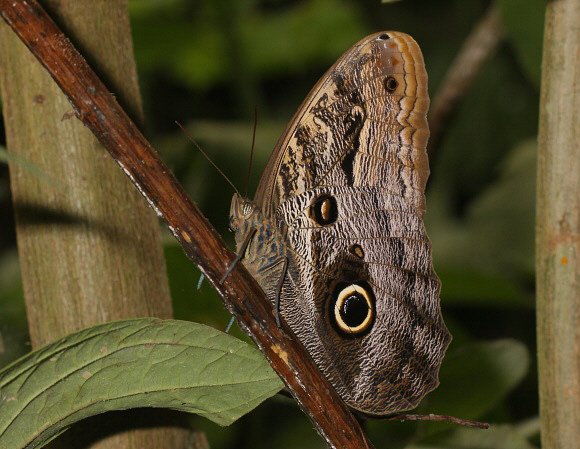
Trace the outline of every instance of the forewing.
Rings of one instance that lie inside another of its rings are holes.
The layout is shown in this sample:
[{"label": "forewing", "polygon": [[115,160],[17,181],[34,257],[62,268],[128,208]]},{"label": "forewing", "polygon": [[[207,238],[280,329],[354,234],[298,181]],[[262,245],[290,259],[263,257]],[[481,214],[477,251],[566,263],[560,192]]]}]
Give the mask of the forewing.
[{"label": "forewing", "polygon": [[261,207],[266,217],[271,217],[280,204],[292,197],[314,188],[325,185],[352,186],[377,186],[392,194],[404,197],[408,203],[423,214],[425,206],[424,189],[429,171],[425,148],[428,136],[426,117],[429,101],[427,90],[427,77],[420,49],[412,38],[402,33],[387,32],[374,34],[357,43],[338,60],[312,90],[294,117],[272,155],[256,193],[255,203]]}]

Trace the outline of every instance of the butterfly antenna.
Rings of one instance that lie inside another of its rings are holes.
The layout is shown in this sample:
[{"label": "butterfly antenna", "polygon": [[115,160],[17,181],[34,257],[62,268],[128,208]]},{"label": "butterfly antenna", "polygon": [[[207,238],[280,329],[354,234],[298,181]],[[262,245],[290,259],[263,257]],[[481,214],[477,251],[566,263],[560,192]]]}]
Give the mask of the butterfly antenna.
[{"label": "butterfly antenna", "polygon": [[247,197],[248,188],[252,165],[254,150],[257,125],[257,106],[255,106],[254,115],[254,124],[252,142],[248,171],[245,186],[245,193],[244,197]]},{"label": "butterfly antenna", "polygon": [[188,132],[181,124],[180,122],[176,121],[174,122],[180,127],[182,131],[186,136],[196,147],[200,152],[210,163],[222,176],[230,185],[239,196],[242,196],[238,190],[228,177],[224,173],[213,161],[206,153],[198,144]]}]

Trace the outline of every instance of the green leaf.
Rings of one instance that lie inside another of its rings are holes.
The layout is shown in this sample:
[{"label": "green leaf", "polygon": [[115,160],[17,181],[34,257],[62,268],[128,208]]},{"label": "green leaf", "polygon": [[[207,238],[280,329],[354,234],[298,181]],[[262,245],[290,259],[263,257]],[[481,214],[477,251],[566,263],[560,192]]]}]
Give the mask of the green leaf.
[{"label": "green leaf", "polygon": [[467,419],[479,419],[484,414],[500,403],[504,397],[518,385],[526,374],[529,366],[529,353],[523,344],[513,340],[498,340],[493,342],[481,342],[464,345],[457,350],[449,352],[444,359],[440,372],[440,386],[433,392],[428,395],[426,405],[429,411],[436,414],[449,415]]},{"label": "green leaf", "polygon": [[302,71],[311,66],[320,66],[320,75],[347,49],[366,34],[368,34],[354,4],[350,2],[331,0],[314,0],[307,2],[296,2],[294,6],[280,13],[264,14],[250,16],[242,24],[243,47],[247,65],[252,67],[252,72],[272,74],[287,73],[297,69]]},{"label": "green leaf", "polygon": [[199,414],[221,425],[228,425],[280,390],[283,384],[257,349],[241,341],[207,326],[190,322],[149,318],[108,323],[78,332],[25,356],[0,372],[0,448],[34,448],[42,446],[75,422],[87,417],[108,411],[142,407],[162,407]]},{"label": "green leaf", "polygon": [[324,67],[331,64],[337,56],[365,34],[363,22],[351,2],[331,0],[314,0],[307,2],[301,2],[281,8],[257,8],[250,2],[206,2],[195,7],[196,13],[192,14],[185,6],[175,8],[158,2],[149,6],[143,6],[138,2],[132,2],[132,29],[135,41],[135,50],[140,69],[152,72],[162,70],[183,84],[195,89],[208,89],[220,83],[229,82],[241,86],[245,85],[244,77],[268,74],[301,72],[315,63]]},{"label": "green leaf", "polygon": [[546,0],[499,0],[500,11],[509,39],[516,52],[517,58],[531,81],[539,88],[540,84],[544,20],[546,4]]},{"label": "green leaf", "polygon": [[443,207],[436,203],[438,199],[432,197],[430,222],[428,226],[432,239],[436,269],[443,282],[442,297],[444,301],[485,305],[504,306],[524,305],[533,306],[533,298],[524,282],[531,278],[534,272],[534,239],[536,143],[535,138],[522,141],[511,150],[502,161],[497,179],[484,190],[471,202],[464,220],[460,223],[436,213]]},{"label": "green leaf", "polygon": [[518,270],[532,274],[534,270],[534,223],[535,215],[536,139],[534,138],[522,142],[513,148],[502,164],[500,176],[495,184],[489,187],[470,207],[469,218],[470,231],[474,242],[478,243],[480,255],[492,264],[499,265],[505,270],[513,271]]}]

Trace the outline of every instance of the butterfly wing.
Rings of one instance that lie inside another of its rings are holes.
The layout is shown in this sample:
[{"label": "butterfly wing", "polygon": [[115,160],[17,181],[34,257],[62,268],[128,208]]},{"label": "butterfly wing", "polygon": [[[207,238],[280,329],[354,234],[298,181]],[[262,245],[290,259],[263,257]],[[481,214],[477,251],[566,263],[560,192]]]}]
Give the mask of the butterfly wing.
[{"label": "butterfly wing", "polygon": [[323,77],[308,96],[277,145],[259,186],[254,202],[267,221],[274,223],[283,239],[289,262],[280,297],[280,313],[305,346],[336,389],[352,408],[371,415],[382,415],[412,408],[438,384],[438,370],[450,336],[442,320],[439,303],[440,283],[432,268],[430,243],[423,224],[425,205],[424,189],[429,172],[425,148],[428,136],[426,113],[428,108],[427,77],[421,53],[415,41],[404,33],[386,32],[369,36],[352,47]]},{"label": "butterfly wing", "polygon": [[[277,145],[269,161],[253,202],[262,206],[265,217],[272,216],[280,203],[311,188],[331,182],[343,185],[357,185],[370,182],[374,185],[390,188],[406,197],[421,213],[425,210],[424,190],[429,171],[425,149],[429,133],[426,117],[429,104],[427,89],[427,76],[419,47],[411,37],[403,33],[385,32],[371,35],[354,45],[326,73],[312,90],[296,113]],[[356,169],[356,164],[373,171],[366,176],[363,170]]]}]

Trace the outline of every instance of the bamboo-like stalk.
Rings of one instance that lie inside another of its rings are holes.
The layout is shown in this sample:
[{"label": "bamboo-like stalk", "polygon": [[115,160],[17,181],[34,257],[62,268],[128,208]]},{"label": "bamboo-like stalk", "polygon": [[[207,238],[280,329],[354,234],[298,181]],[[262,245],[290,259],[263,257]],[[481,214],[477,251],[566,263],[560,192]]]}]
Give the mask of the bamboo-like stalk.
[{"label": "bamboo-like stalk", "polygon": [[[171,302],[158,220],[90,131],[71,115],[72,107],[67,98],[9,27],[2,22],[0,26],[0,76],[9,155],[15,156],[10,164],[11,187],[16,217],[18,244],[32,345],[36,348],[79,329],[111,320],[143,316],[172,317]],[[134,117],[142,117],[126,2],[96,2],[91,0],[44,1],[46,6],[100,71]],[[98,417],[89,425],[82,423],[64,436],[68,443],[59,438],[57,447],[90,447],[82,441],[99,440],[90,448],[170,448],[182,446],[185,432],[176,428],[137,430],[121,433],[117,423],[125,420],[117,417],[114,423],[110,417]],[[143,421],[131,420],[132,424],[143,427],[157,426],[163,419],[158,411]],[[38,170],[30,171],[30,163]]]},{"label": "bamboo-like stalk", "polygon": [[576,0],[556,0],[547,3],[541,90],[538,169],[536,243],[538,360],[542,445],[543,449],[580,448],[580,147],[580,2]]}]

